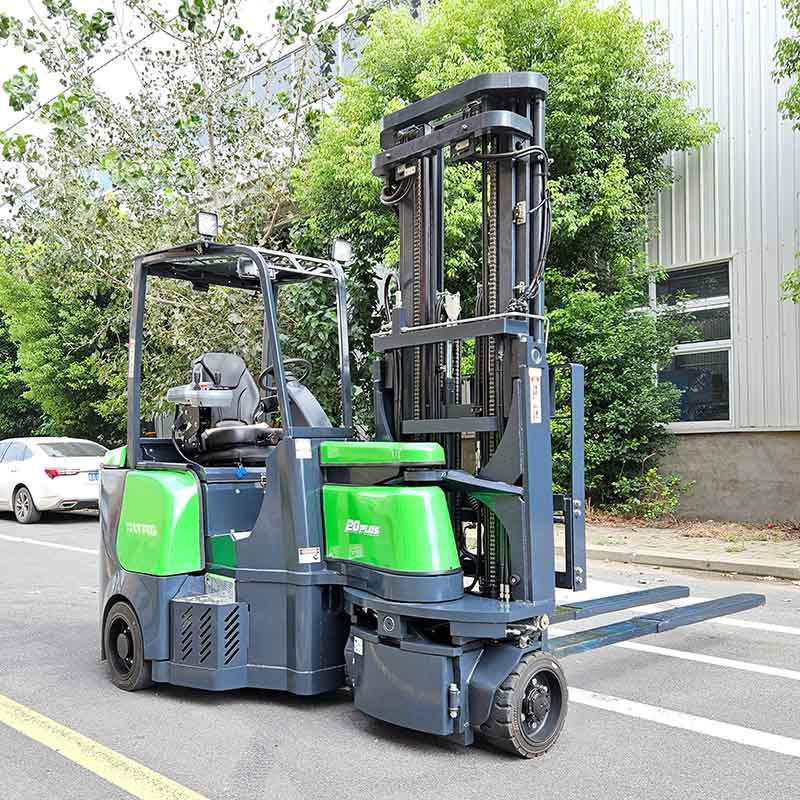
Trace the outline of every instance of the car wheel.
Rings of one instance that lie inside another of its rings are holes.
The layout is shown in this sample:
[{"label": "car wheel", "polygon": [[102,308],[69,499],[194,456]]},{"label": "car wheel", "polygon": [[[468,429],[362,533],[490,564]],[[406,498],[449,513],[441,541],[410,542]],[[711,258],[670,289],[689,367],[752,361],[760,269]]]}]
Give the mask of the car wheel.
[{"label": "car wheel", "polygon": [[41,518],[41,512],[36,508],[31,494],[27,487],[21,485],[14,494],[13,507],[16,520],[22,524],[37,523]]},{"label": "car wheel", "polygon": [[127,602],[121,601],[114,604],[107,615],[104,627],[104,642],[111,680],[118,688],[128,691],[137,691],[152,685],[152,662],[145,659],[142,631],[136,614]]}]

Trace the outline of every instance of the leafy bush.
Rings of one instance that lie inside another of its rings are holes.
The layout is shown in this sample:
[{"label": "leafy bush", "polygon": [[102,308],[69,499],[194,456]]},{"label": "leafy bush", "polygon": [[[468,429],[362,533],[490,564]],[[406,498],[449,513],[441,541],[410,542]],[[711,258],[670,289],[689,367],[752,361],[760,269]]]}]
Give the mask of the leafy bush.
[{"label": "leafy bush", "polygon": [[24,397],[27,386],[21,377],[17,359],[17,348],[10,336],[7,325],[0,316],[0,439],[29,435],[38,431],[41,424],[41,412],[36,406]]},{"label": "leafy bush", "polygon": [[792,301],[796,303],[800,302],[800,270],[794,270],[787,274],[781,285],[783,299]]},{"label": "leafy bush", "polygon": [[672,473],[665,475],[659,472],[656,467],[651,467],[638,476],[623,477],[614,483],[617,495],[626,499],[610,507],[614,512],[635,517],[652,520],[671,515],[679,505],[680,497],[689,487],[677,474]]},{"label": "leafy bush", "polygon": [[[551,311],[550,360],[554,366],[572,361],[585,364],[586,491],[589,498],[599,505],[610,506],[624,500],[634,484],[625,482],[624,477],[640,475],[644,465],[669,446],[672,438],[663,424],[678,417],[679,392],[672,384],[655,382],[655,368],[669,360],[671,343],[684,337],[690,321],[681,315],[664,313],[654,316],[647,311],[631,310],[644,303],[644,276],[631,275],[616,292],[601,293],[587,274],[566,278],[554,273],[550,280],[550,291],[560,305]],[[561,381],[556,397],[556,411],[553,422],[554,480],[557,489],[566,490],[569,465],[569,419],[559,411],[567,405],[566,382]]]},{"label": "leafy bush", "polygon": [[[776,42],[774,79],[783,81],[790,80],[785,93],[779,104],[779,108],[785,118],[793,121],[795,129],[800,129],[800,83],[797,79],[800,72],[800,38],[796,35],[800,27],[800,0],[781,0],[781,8],[794,34],[780,39]],[[781,284],[782,298],[796,303],[800,302],[800,270],[796,269],[788,273]]]}]

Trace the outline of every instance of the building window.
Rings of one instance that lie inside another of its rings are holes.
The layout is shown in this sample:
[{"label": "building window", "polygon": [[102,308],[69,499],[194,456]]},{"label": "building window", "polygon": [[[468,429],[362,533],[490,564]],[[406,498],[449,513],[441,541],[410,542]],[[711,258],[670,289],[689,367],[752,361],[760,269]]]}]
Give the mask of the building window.
[{"label": "building window", "polygon": [[669,381],[681,390],[680,421],[685,423],[730,421],[730,367],[731,333],[729,264],[725,262],[670,270],[664,279],[656,282],[651,291],[651,300],[656,309],[666,307],[693,315],[695,334],[692,340],[674,347],[672,361],[658,373],[658,381]]}]

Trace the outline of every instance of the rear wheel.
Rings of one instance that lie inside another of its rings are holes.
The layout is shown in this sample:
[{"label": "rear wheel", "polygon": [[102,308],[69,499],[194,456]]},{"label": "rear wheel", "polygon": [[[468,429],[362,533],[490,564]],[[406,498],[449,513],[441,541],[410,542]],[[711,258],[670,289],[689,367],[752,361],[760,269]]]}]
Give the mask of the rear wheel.
[{"label": "rear wheel", "polygon": [[104,642],[111,680],[117,687],[127,691],[136,691],[152,685],[151,661],[144,659],[144,651],[142,631],[135,613],[128,603],[120,601],[114,604],[107,615],[104,630]]},{"label": "rear wheel", "polygon": [[13,507],[16,520],[22,524],[37,523],[41,518],[41,512],[36,508],[31,494],[27,487],[21,485],[14,494]]},{"label": "rear wheel", "polygon": [[565,677],[559,663],[549,654],[535,652],[524,656],[497,690],[488,721],[480,729],[481,735],[487,742],[500,749],[528,758],[536,757],[545,753],[555,744],[563,727],[567,711],[568,693]]}]

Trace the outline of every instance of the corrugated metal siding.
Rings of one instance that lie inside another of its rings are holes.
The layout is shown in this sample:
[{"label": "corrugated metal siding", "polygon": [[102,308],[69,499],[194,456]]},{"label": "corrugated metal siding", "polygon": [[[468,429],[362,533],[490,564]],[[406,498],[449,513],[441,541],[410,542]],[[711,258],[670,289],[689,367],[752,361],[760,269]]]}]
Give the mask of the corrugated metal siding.
[{"label": "corrugated metal siding", "polygon": [[692,102],[708,108],[722,129],[714,142],[698,152],[672,154],[676,185],[658,198],[658,231],[649,244],[650,261],[670,267],[731,258],[732,337],[731,406],[733,429],[800,428],[800,307],[780,300],[779,282],[796,264],[795,254],[800,248],[798,225],[800,207],[800,136],[780,116],[776,106],[783,92],[770,77],[776,40],[790,31],[776,0],[631,0],[632,11],[643,20],[660,20],[673,34],[669,56],[677,77],[693,82]]}]

